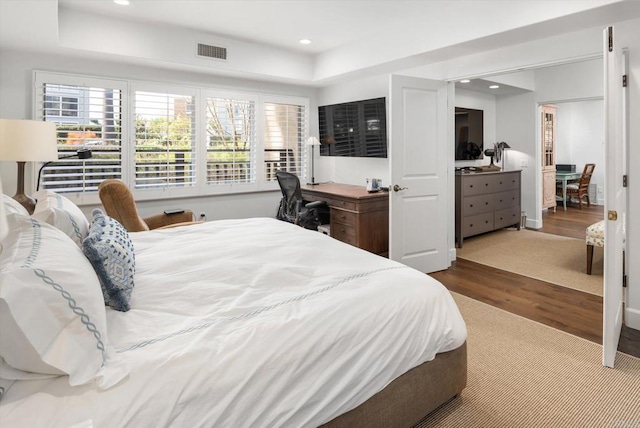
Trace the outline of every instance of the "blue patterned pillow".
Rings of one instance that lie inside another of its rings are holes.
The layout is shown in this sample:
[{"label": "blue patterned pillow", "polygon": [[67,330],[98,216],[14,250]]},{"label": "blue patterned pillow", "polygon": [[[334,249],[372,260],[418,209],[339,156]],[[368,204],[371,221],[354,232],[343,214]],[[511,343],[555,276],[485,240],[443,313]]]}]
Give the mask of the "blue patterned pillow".
[{"label": "blue patterned pillow", "polygon": [[92,220],[87,237],[82,244],[83,252],[91,263],[100,281],[104,298],[105,304],[119,311],[126,311],[130,309],[129,301],[134,284],[135,264],[135,257],[133,244],[125,228],[117,221],[105,215],[101,209],[93,209],[92,214]]}]

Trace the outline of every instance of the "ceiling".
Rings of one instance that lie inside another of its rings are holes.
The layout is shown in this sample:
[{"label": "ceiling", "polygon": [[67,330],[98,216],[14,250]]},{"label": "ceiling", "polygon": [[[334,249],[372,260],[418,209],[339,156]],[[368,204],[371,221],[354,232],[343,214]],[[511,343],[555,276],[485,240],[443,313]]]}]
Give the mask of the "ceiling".
[{"label": "ceiling", "polygon": [[[630,0],[293,0],[276,1],[272,0],[130,0],[130,6],[120,6],[109,0],[0,0],[0,48],[17,49],[122,61],[125,56],[130,63],[142,62],[162,67],[318,86],[339,78],[404,69],[468,54],[579,30],[586,27],[640,17],[640,1]],[[190,52],[195,41],[228,47],[229,61],[205,61]],[[300,45],[302,37],[312,40],[312,44]]]}]

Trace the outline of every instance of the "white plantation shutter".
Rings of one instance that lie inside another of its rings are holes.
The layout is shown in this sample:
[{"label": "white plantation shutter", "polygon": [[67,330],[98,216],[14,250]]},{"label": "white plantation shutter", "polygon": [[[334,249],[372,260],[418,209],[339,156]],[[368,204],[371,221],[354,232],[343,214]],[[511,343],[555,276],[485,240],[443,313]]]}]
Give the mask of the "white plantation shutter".
[{"label": "white plantation shutter", "polygon": [[77,158],[60,159],[43,168],[40,188],[61,192],[87,192],[96,191],[99,183],[108,178],[120,178],[122,174],[122,103],[123,89],[127,87],[123,82],[94,79],[83,79],[81,84],[67,84],[68,76],[40,73],[35,78],[35,119],[54,122],[57,126],[58,158],[76,154],[78,149],[91,149],[93,158],[81,160]]},{"label": "white plantation shutter", "polygon": [[[80,205],[98,203],[97,188],[102,181],[109,178],[122,179],[134,193],[137,200],[149,200],[212,194],[276,190],[275,171],[290,171],[306,179],[308,155],[311,149],[306,144],[308,133],[309,99],[302,97],[234,91],[85,76],[53,72],[34,71],[34,119],[55,122],[57,127],[59,157],[74,155],[81,149],[91,149],[93,157],[89,159],[61,159],[44,167],[40,188],[70,193]],[[35,166],[34,179],[37,175],[39,165]]]},{"label": "white plantation shutter", "polygon": [[196,176],[195,121],[195,96],[178,94],[140,91],[135,91],[134,95],[135,161],[135,188],[182,187],[190,187],[195,185]]},{"label": "white plantation shutter", "polygon": [[276,171],[287,171],[302,177],[306,177],[306,166],[307,152],[311,149],[305,145],[308,134],[307,125],[307,109],[305,105],[264,102],[265,130],[264,138],[265,180],[272,181],[276,179]]},{"label": "white plantation shutter", "polygon": [[207,140],[207,184],[242,183],[254,183],[256,179],[256,150],[255,101],[223,98],[207,98],[206,102]]}]

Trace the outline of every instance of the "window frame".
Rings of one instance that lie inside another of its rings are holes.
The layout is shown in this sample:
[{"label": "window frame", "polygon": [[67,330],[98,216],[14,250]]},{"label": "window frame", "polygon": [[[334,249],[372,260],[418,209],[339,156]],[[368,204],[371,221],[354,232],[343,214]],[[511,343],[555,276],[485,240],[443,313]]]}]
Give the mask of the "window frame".
[{"label": "window frame", "polygon": [[[303,106],[305,111],[303,117],[305,129],[301,144],[300,163],[300,182],[308,181],[310,156],[306,145],[310,128],[310,101],[308,97],[264,93],[245,90],[211,87],[200,87],[186,84],[182,85],[167,83],[113,78],[34,70],[32,82],[34,89],[33,93],[32,116],[36,120],[43,120],[44,108],[38,110],[37,87],[46,83],[76,86],[87,86],[121,89],[121,178],[129,187],[137,200],[141,201],[237,194],[280,190],[277,181],[267,181],[265,174],[265,103],[289,104]],[[194,116],[196,169],[194,186],[180,188],[168,187],[139,189],[135,188],[135,91],[191,95],[194,97],[195,112]],[[206,104],[208,98],[227,98],[255,102],[255,153],[252,158],[255,163],[255,182],[241,183],[207,184],[206,179],[207,119]],[[69,192],[64,195],[79,205],[94,205],[101,204],[97,192]],[[37,164],[32,171],[32,183],[36,182],[38,169],[41,165]]]}]

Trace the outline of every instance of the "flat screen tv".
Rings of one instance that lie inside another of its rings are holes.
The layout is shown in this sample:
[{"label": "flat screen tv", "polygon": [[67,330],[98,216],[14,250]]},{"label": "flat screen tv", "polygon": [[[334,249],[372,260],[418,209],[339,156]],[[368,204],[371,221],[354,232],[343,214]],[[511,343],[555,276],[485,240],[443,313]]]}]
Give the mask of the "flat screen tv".
[{"label": "flat screen tv", "polygon": [[318,108],[319,118],[320,154],[324,156],[363,157],[387,158],[386,106],[385,97],[323,106]]},{"label": "flat screen tv", "polygon": [[455,107],[455,160],[470,160],[481,159],[483,156],[483,111],[481,110],[459,107]]}]

